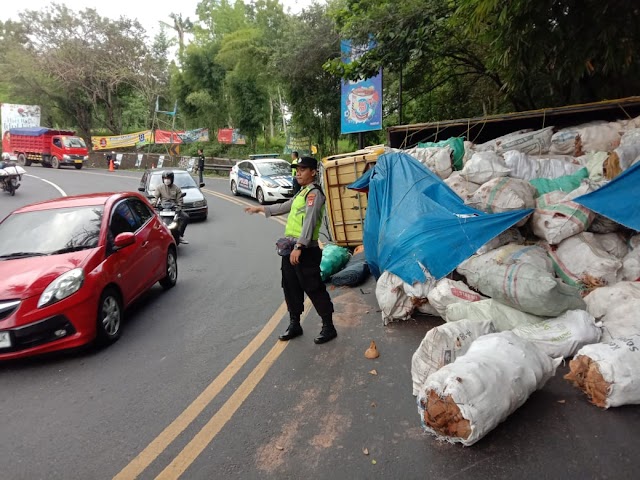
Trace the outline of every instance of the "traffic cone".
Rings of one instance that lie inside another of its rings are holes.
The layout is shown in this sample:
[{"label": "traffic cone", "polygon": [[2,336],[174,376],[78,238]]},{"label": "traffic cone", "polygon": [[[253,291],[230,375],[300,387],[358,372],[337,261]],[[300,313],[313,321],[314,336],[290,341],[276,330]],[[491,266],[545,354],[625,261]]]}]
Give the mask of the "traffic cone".
[{"label": "traffic cone", "polygon": [[109,167],[109,171],[115,171],[114,164],[114,162],[112,158],[110,161]]}]

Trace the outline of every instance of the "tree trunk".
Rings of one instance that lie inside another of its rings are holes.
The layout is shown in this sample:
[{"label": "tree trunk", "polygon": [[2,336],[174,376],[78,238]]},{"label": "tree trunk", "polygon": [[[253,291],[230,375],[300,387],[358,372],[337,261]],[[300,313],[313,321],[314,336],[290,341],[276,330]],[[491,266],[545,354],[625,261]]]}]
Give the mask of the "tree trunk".
[{"label": "tree trunk", "polygon": [[270,107],[269,117],[270,137],[273,138],[274,136],[274,122],[273,118],[274,114],[274,102],[273,98],[271,94],[269,94],[269,109]]},{"label": "tree trunk", "polygon": [[283,124],[283,131],[286,138],[287,132],[287,127],[285,115],[286,114],[280,88],[278,85],[277,90],[278,88],[279,106],[280,110]]}]

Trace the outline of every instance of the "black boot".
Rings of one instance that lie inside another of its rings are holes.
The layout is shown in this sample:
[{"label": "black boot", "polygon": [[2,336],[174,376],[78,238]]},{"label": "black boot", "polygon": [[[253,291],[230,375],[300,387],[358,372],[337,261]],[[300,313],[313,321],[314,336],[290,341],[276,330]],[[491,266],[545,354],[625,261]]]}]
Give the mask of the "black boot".
[{"label": "black boot", "polygon": [[332,340],[337,337],[337,332],[333,324],[332,318],[330,317],[328,318],[323,318],[322,323],[322,328],[319,336],[314,339],[314,344],[323,344]]},{"label": "black boot", "polygon": [[283,341],[287,341],[302,335],[303,334],[303,330],[300,324],[300,318],[291,316],[289,325],[287,329],[283,334],[279,336],[279,340]]}]

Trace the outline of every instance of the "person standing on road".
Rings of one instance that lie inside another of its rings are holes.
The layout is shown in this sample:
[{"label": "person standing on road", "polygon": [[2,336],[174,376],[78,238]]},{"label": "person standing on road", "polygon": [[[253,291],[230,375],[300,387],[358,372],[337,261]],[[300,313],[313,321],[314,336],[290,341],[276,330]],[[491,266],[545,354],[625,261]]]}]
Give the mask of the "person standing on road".
[{"label": "person standing on road", "polygon": [[294,196],[300,191],[301,187],[296,178],[296,165],[298,164],[299,160],[299,155],[297,151],[293,151],[291,155],[292,173],[293,180],[292,178],[293,194]]},{"label": "person standing on road", "polygon": [[285,235],[294,245],[289,256],[282,256],[282,286],[290,317],[290,323],[285,333],[279,336],[280,340],[287,341],[304,334],[300,322],[304,307],[304,293],[308,296],[322,320],[322,328],[319,336],[314,339],[315,344],[323,344],[337,337],[337,333],[333,323],[332,315],[334,310],[330,296],[321,277],[320,264],[323,255],[318,243],[318,238],[325,206],[325,195],[316,183],[317,171],[317,160],[311,157],[302,157],[297,164],[296,176],[301,189],[293,198],[284,203],[270,206],[251,206],[244,209],[249,214],[263,213],[268,217],[289,213],[285,230]]},{"label": "person standing on road", "polygon": [[205,161],[205,157],[202,149],[198,149],[198,164],[199,182],[199,186],[202,187],[204,186],[203,174]]}]

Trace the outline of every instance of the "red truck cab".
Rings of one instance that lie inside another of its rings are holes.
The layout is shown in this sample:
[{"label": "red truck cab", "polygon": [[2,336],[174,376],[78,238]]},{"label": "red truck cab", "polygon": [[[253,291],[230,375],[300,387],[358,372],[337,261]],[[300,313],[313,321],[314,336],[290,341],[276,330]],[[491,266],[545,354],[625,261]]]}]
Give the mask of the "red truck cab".
[{"label": "red truck cab", "polygon": [[77,169],[81,169],[84,163],[88,158],[88,149],[83,139],[75,135],[74,131],[57,130],[41,127],[30,127],[28,128],[18,128],[10,129],[3,140],[3,150],[16,158],[19,163],[24,166],[29,166],[33,163],[40,163],[45,167],[59,168],[65,165],[72,165]]}]

